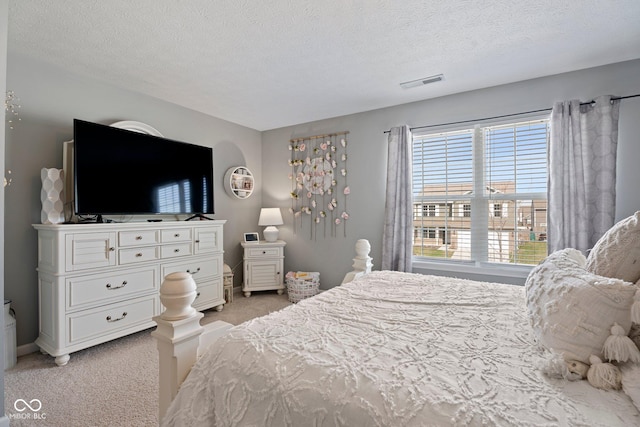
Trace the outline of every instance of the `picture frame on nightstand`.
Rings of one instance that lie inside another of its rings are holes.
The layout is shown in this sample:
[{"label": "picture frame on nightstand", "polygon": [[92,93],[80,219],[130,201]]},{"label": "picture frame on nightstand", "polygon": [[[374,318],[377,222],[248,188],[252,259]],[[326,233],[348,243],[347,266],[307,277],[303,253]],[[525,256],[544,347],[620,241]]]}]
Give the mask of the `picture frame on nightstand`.
[{"label": "picture frame on nightstand", "polygon": [[259,243],[259,234],[256,232],[250,232],[248,233],[244,233],[244,242],[247,243]]}]

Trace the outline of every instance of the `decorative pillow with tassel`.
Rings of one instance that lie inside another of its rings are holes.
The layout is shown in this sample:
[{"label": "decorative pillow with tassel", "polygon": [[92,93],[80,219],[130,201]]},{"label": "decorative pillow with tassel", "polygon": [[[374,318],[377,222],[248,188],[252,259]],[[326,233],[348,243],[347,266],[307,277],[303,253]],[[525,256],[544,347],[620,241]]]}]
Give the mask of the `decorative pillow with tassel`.
[{"label": "decorative pillow with tassel", "polygon": [[[601,360],[610,360],[605,357],[605,343],[610,336],[614,335],[608,346],[608,356],[619,355],[628,350],[631,340],[627,337],[632,323],[631,313],[637,288],[634,284],[618,279],[600,276],[589,272],[585,269],[586,259],[582,253],[575,249],[563,249],[550,255],[530,272],[526,282],[526,299],[531,324],[539,345],[543,348],[561,354],[566,362],[574,360],[590,365],[590,357],[594,355]],[[640,314],[640,300],[633,309]]]}]

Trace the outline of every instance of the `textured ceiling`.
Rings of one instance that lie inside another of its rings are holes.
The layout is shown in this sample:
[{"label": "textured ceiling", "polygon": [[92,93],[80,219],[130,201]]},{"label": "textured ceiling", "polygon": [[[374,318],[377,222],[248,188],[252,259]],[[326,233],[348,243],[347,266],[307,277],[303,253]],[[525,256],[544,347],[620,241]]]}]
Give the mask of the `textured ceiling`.
[{"label": "textured ceiling", "polygon": [[[134,0],[64,0],[9,0],[9,50],[114,84],[258,130],[265,130],[549,75],[622,61],[640,58],[640,0],[483,0],[321,0]],[[445,81],[411,89],[401,89],[399,83],[442,73]]]}]

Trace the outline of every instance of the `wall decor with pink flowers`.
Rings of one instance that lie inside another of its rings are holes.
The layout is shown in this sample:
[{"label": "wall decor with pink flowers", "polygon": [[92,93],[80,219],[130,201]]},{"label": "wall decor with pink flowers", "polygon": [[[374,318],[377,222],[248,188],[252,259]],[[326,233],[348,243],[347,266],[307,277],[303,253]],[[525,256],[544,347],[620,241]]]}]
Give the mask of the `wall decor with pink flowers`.
[{"label": "wall decor with pink flowers", "polygon": [[291,139],[289,147],[291,154],[289,162],[291,169],[289,177],[291,181],[291,206],[289,210],[294,218],[294,231],[302,230],[308,228],[309,236],[312,240],[321,237],[335,237],[340,234],[346,236],[346,227],[349,217],[347,200],[350,193],[348,182],[347,153],[347,136],[349,132],[342,132]]}]

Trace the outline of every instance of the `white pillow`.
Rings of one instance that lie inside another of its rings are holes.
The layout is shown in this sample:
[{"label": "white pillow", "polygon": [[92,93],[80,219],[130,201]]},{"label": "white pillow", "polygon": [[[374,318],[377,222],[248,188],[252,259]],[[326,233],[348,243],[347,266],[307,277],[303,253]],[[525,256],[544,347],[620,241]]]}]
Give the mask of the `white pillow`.
[{"label": "white pillow", "polygon": [[633,215],[617,223],[604,234],[598,241],[590,252],[586,264],[586,269],[591,272],[598,275],[608,277],[612,277],[635,283],[640,277],[640,210]]},{"label": "white pillow", "polygon": [[552,254],[530,272],[525,285],[527,303],[531,324],[539,344],[544,348],[562,354],[567,361],[574,360],[589,364],[589,356],[593,354],[604,360],[602,352],[605,340],[611,335],[611,327],[617,322],[628,334],[631,324],[630,313],[636,286],[619,279],[598,276],[585,270],[586,257],[577,249],[563,249]]}]

